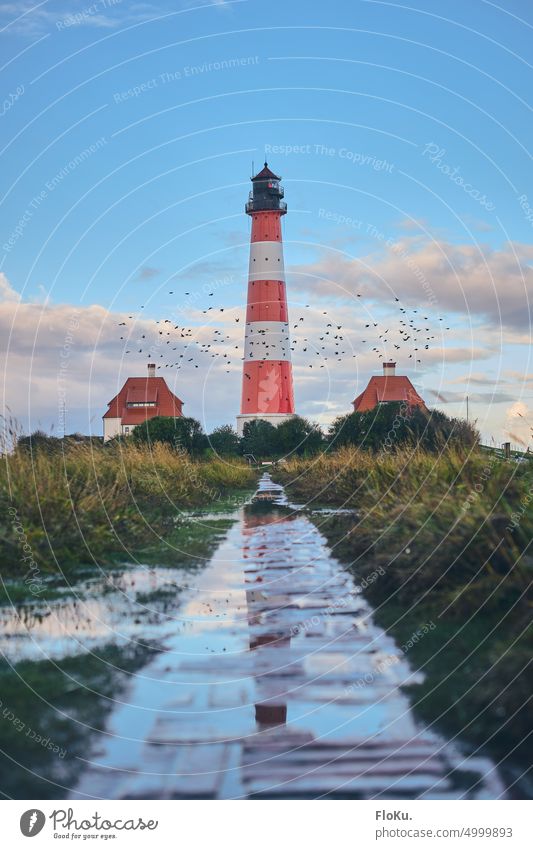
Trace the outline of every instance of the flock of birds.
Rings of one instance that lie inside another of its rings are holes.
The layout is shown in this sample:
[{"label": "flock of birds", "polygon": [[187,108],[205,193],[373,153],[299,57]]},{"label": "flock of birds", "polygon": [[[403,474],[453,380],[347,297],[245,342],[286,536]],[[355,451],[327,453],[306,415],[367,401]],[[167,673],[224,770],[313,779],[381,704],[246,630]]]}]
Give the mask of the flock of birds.
[{"label": "flock of birds", "polygon": [[[280,357],[288,352],[301,353],[308,368],[325,368],[328,360],[339,362],[356,356],[364,350],[370,350],[378,359],[388,359],[392,356],[421,363],[423,352],[428,351],[436,340],[442,340],[442,330],[449,330],[442,317],[438,318],[440,332],[432,327],[432,319],[422,311],[401,306],[397,296],[394,300],[399,313],[397,326],[382,327],[379,321],[365,320],[359,328],[350,329],[336,320],[332,311],[318,311],[307,304],[300,308],[302,314],[286,325],[287,335],[282,339],[270,337],[266,330],[255,330],[256,337],[252,339],[248,330],[245,341],[251,357],[257,352],[257,360],[263,359],[267,350],[273,360],[276,346],[280,346]],[[210,305],[200,311],[207,317],[203,324],[188,326],[170,318],[155,321],[157,328],[151,335],[143,322],[143,333],[138,332],[138,315],[132,314],[117,326],[122,329],[125,355],[132,356],[143,354],[147,359],[156,361],[157,368],[199,369],[205,359],[219,359],[226,373],[230,373],[232,362],[244,360],[242,339],[236,344],[235,334],[228,332],[228,315],[232,312],[231,308]],[[244,324],[240,316],[230,318],[234,325]],[[214,297],[215,292],[210,292],[206,297]],[[308,335],[304,336],[307,324],[309,328]]]}]

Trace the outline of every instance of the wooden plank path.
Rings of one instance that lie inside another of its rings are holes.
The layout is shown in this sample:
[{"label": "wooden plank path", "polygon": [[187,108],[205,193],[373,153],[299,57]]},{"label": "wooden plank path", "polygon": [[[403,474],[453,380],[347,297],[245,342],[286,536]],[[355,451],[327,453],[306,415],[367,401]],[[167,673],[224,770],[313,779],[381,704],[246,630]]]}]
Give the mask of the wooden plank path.
[{"label": "wooden plank path", "polygon": [[114,711],[108,727],[91,753],[72,798],[334,798],[397,799],[497,798],[505,793],[491,761],[481,757],[464,758],[457,749],[416,721],[400,685],[416,680],[403,654],[373,621],[371,611],[353,579],[331,555],[321,534],[305,516],[281,509],[246,507],[213,559],[187,592],[176,615],[176,632],[160,655],[134,678],[130,691]]}]

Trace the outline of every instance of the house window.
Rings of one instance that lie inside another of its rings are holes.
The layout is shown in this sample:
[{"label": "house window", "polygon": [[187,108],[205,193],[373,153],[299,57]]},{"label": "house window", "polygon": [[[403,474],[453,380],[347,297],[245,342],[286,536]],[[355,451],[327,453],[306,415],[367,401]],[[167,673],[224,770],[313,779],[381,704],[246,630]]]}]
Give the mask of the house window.
[{"label": "house window", "polygon": [[130,430],[129,426],[125,426],[124,429],[124,433],[127,434],[128,434]]},{"label": "house window", "polygon": [[127,402],[127,408],[144,407],[155,407],[157,402],[153,401],[143,401],[141,402]]}]

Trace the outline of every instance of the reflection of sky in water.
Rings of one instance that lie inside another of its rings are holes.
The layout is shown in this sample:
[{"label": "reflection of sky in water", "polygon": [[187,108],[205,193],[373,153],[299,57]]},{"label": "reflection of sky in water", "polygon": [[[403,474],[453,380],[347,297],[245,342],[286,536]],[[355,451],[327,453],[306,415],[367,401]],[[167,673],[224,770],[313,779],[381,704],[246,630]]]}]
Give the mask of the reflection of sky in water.
[{"label": "reflection of sky in water", "polygon": [[[340,568],[314,525],[282,508],[267,512],[261,507],[245,509],[205,569],[198,570],[185,593],[172,599],[171,618],[179,605],[179,618],[136,627],[136,637],[164,633],[163,648],[133,677],[126,699],[120,700],[109,718],[105,734],[87,758],[95,771],[83,774],[73,797],[95,794],[95,773],[101,798],[161,797],[162,789],[171,798],[237,798],[260,789],[269,795],[272,783],[296,780],[300,792],[311,795],[352,782],[369,794],[385,792],[400,777],[404,788],[413,796],[447,779],[448,761],[424,763],[439,750],[442,741],[418,723],[400,686],[416,680],[403,653],[373,620],[372,611],[350,573]],[[111,608],[123,629],[124,611]],[[169,572],[156,573],[157,579],[169,580]],[[462,753],[454,763],[463,763]],[[126,586],[125,597],[133,596]]]},{"label": "reflection of sky in water", "polygon": [[123,643],[134,638],[159,639],[169,632],[177,633],[184,626],[178,617],[180,593],[185,585],[194,581],[194,573],[181,569],[151,567],[145,566],[112,573],[106,578],[89,580],[73,586],[73,595],[46,602],[36,602],[10,607],[0,607],[0,651],[10,660],[53,658],[90,651],[97,645],[110,642]]}]

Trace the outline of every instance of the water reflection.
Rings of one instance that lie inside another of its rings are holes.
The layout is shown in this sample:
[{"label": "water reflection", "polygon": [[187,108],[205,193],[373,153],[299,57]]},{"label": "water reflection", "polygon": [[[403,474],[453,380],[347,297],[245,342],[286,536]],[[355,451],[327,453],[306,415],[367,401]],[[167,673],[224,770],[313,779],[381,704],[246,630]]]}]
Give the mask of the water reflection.
[{"label": "water reflection", "polygon": [[[263,600],[260,587],[246,590],[246,598],[250,631],[249,646],[251,651],[257,653],[258,662],[254,666],[255,688],[256,692],[255,719],[259,730],[286,725],[287,719],[287,700],[283,694],[273,695],[268,673],[263,672],[261,660],[262,649],[284,652],[291,648],[291,633],[288,624],[275,630],[256,631],[261,624],[261,616],[254,612],[258,601]],[[255,542],[254,530],[267,525],[289,523],[295,516],[289,509],[256,503],[245,508],[243,517],[244,539],[249,541],[243,547],[243,559],[261,557],[268,552],[273,553],[263,541]],[[259,576],[246,578],[247,583],[261,584],[263,579]],[[248,537],[246,531],[252,532]]]},{"label": "water reflection", "polygon": [[[455,778],[464,767],[462,757],[417,722],[400,685],[413,682],[411,669],[394,641],[375,624],[371,611],[351,575],[340,567],[315,526],[304,516],[284,507],[247,506],[181,605],[182,631],[175,625],[162,650],[135,678],[126,700],[116,710],[90,758],[92,766],[82,777],[75,794],[111,798],[312,798],[335,795],[345,798],[494,798],[501,789],[493,779],[474,791],[472,775]],[[490,772],[492,764],[478,760],[469,773]]]},{"label": "water reflection", "polygon": [[189,575],[186,570],[161,567],[137,566],[133,568],[114,571],[108,575],[83,581],[72,586],[68,596],[46,602],[38,601],[11,607],[7,606],[0,607],[0,652],[12,662],[29,659],[38,660],[48,657],[56,659],[71,654],[84,654],[103,642],[122,644],[143,632],[145,626],[150,629],[150,637],[159,638],[176,626],[176,612],[178,597]]}]

